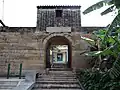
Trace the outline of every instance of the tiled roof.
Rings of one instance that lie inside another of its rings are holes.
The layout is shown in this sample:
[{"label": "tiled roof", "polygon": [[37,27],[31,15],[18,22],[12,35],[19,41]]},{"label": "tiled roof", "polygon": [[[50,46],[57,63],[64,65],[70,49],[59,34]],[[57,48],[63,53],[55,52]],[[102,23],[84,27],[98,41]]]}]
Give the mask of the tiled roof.
[{"label": "tiled roof", "polygon": [[70,9],[71,8],[76,9],[80,9],[81,6],[79,5],[41,5],[36,7],[39,9],[51,9],[62,8],[66,8]]}]

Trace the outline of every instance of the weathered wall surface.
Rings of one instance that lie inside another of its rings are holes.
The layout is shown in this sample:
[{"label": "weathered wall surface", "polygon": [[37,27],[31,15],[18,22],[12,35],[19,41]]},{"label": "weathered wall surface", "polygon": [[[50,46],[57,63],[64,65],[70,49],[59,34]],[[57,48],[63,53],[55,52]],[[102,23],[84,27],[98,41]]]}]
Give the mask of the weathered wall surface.
[{"label": "weathered wall surface", "polygon": [[[41,31],[45,31],[46,29],[46,27],[62,27],[60,26],[65,27],[71,27],[73,32],[74,30],[79,31],[81,28],[81,17],[80,10],[80,6],[66,6],[68,7],[64,6],[58,6],[60,7],[55,6],[51,7],[52,6],[41,7],[43,6],[38,6],[37,11],[37,28]],[[62,11],[61,15],[62,13],[61,17],[57,17],[56,15],[56,13],[57,15],[56,10],[62,10],[61,13]]]},{"label": "weathered wall surface", "polygon": [[74,39],[73,43],[74,42],[72,49],[72,67],[75,68],[88,68],[89,67],[88,63],[89,57],[83,55],[83,53],[81,56],[80,52],[81,53],[87,50],[88,52],[89,50],[89,44],[80,38],[80,37],[84,35],[79,32],[75,32],[73,36],[73,41]]},{"label": "weathered wall surface", "polygon": [[83,41],[80,38],[80,32],[62,33],[56,33],[38,32],[40,33],[26,32],[22,33],[18,32],[0,32],[0,75],[8,73],[7,72],[7,66],[9,62],[11,65],[11,74],[18,74],[19,70],[19,64],[22,63],[23,65],[23,71],[26,70],[34,70],[39,71],[44,69],[45,67],[45,45],[50,38],[56,36],[62,36],[67,38],[72,44],[72,68],[83,68],[88,67],[87,65],[87,61],[85,56],[81,56],[80,53],[87,49],[88,49],[88,45]]},{"label": "weathered wall surface", "polygon": [[19,32],[0,32],[0,74],[6,74],[7,70],[7,66],[9,62],[11,65],[11,74],[15,74],[15,71],[17,75],[19,71],[19,66],[21,62],[23,65],[23,70],[37,70],[37,71],[44,68],[44,62],[42,58],[42,53],[43,53],[40,47],[41,46],[41,41],[42,41],[40,36],[34,33],[22,33],[22,34]]}]

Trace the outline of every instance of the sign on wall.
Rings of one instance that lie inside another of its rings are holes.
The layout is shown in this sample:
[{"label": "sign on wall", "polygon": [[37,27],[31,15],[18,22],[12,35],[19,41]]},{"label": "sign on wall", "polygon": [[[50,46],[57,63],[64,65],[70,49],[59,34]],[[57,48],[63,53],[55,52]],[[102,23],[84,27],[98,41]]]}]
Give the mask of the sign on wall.
[{"label": "sign on wall", "polygon": [[71,32],[71,27],[47,27],[46,30],[48,32]]}]

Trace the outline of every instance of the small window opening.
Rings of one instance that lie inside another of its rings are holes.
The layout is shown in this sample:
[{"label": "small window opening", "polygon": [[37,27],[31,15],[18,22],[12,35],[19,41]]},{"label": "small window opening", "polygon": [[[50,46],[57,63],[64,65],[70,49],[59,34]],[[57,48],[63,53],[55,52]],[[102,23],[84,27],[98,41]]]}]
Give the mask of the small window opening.
[{"label": "small window opening", "polygon": [[56,10],[56,17],[62,17],[62,12],[64,11],[60,10]]}]

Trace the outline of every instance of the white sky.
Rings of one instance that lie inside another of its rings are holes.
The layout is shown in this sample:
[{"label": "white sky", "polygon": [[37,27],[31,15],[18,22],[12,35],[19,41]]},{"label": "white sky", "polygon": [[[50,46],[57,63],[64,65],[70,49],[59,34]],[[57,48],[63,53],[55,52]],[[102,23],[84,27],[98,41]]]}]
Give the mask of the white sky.
[{"label": "white sky", "polygon": [[[3,0],[0,0],[0,19],[2,19],[3,20],[5,24],[5,25],[13,27],[35,27],[36,25],[37,14],[37,10],[36,6],[43,5],[81,5],[81,11],[82,13],[84,9],[85,10],[88,7],[101,0],[4,0],[4,20],[3,19],[3,8],[2,4]],[[110,14],[103,16],[100,15],[100,12],[104,10],[106,8],[102,8],[102,9],[95,11],[86,15],[83,15],[81,12],[81,18],[82,26],[106,26],[111,23],[111,22],[115,16],[112,16],[112,14]]]}]

